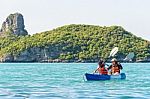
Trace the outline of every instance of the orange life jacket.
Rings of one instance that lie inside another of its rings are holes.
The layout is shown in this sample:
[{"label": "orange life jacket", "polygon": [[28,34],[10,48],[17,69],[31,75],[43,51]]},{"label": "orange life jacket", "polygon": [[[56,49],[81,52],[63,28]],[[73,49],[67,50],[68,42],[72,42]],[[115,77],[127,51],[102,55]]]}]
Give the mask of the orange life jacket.
[{"label": "orange life jacket", "polygon": [[116,73],[116,72],[120,73],[120,69],[119,66],[112,66],[111,71],[112,73]]},{"label": "orange life jacket", "polygon": [[107,75],[108,73],[108,71],[104,68],[106,67],[100,67],[99,66],[98,71],[101,75]]}]

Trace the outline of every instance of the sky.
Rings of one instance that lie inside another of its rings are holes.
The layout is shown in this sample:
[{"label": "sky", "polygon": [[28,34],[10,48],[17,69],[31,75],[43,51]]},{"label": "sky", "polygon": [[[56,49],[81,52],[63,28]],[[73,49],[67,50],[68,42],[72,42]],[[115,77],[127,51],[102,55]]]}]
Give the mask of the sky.
[{"label": "sky", "polygon": [[64,25],[73,24],[86,24],[104,26],[110,26],[114,25],[121,26],[128,31],[136,35],[145,39],[150,40],[150,8],[149,3],[150,5],[150,0],[0,0],[0,28],[2,23],[6,18],[9,14],[18,12],[24,15],[25,27],[29,34],[32,34],[41,32],[53,29]]}]

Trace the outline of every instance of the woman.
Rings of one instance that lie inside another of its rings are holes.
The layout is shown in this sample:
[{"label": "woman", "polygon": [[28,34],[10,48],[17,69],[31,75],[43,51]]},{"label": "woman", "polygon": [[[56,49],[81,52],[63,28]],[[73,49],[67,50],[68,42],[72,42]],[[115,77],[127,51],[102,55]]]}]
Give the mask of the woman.
[{"label": "woman", "polygon": [[105,65],[103,61],[101,59],[98,63],[98,67],[95,71],[96,74],[97,72],[102,75],[107,75],[108,73],[107,68],[106,70]]},{"label": "woman", "polygon": [[120,73],[120,70],[124,69],[123,68],[121,64],[116,60],[118,59],[113,58],[112,61],[112,66],[111,64],[108,68],[108,70],[111,70],[110,74],[117,75],[121,74]]}]

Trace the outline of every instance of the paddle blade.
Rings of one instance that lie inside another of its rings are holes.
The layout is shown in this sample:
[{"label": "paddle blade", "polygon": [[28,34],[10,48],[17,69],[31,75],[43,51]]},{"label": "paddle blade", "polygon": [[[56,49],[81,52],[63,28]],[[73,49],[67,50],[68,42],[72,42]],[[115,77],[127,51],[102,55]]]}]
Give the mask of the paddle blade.
[{"label": "paddle blade", "polygon": [[111,57],[115,56],[115,55],[118,51],[118,47],[115,47],[115,49],[114,47],[110,53],[109,57]]},{"label": "paddle blade", "polygon": [[132,52],[128,54],[124,60],[132,60],[133,59],[135,55],[134,52]]}]

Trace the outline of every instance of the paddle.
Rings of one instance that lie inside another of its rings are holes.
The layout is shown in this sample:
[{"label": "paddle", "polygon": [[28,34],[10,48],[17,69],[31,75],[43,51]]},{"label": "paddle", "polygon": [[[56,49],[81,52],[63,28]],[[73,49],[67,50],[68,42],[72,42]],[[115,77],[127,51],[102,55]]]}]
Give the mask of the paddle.
[{"label": "paddle", "polygon": [[[118,50],[118,47],[116,47],[112,49],[109,56],[105,61],[106,62],[109,58],[113,57],[117,54]],[[106,63],[106,65],[107,65],[107,64]]]},{"label": "paddle", "polygon": [[[104,61],[106,62],[109,58],[113,57],[117,54],[118,50],[118,47],[114,47],[111,51],[109,57]],[[108,66],[110,65],[106,64],[104,64]]]},{"label": "paddle", "polygon": [[127,61],[129,61],[133,59],[135,55],[134,52],[130,52],[126,57],[124,60]]},{"label": "paddle", "polygon": [[115,55],[118,51],[118,47],[116,47],[112,49],[108,58],[112,57],[116,56]]}]

